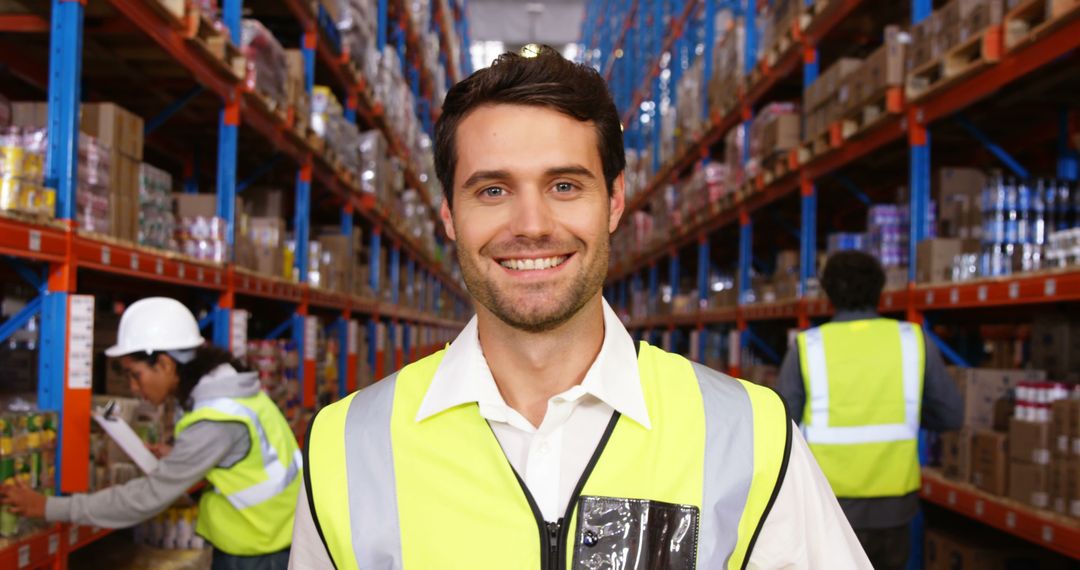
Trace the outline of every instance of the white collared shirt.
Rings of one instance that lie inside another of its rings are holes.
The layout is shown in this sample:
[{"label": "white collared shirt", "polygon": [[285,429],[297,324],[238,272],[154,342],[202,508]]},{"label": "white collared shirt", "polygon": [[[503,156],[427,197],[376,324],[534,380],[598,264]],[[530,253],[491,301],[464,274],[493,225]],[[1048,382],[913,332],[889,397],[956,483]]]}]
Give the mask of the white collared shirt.
[{"label": "white collared shirt", "polygon": [[[605,300],[603,304],[605,334],[601,349],[581,384],[551,398],[540,427],[535,427],[503,400],[482,352],[475,316],[448,348],[419,409],[416,422],[460,404],[477,402],[481,416],[489,422],[508,460],[522,478],[546,520],[555,521],[564,516],[571,495],[615,411],[651,430],[651,426],[638,374],[636,350],[632,338]],[[778,495],[751,554],[747,567],[759,569],[795,568],[868,569],[872,568],[827,482],[797,428],[792,430],[793,440],[789,465]],[[332,568],[330,560],[311,518],[305,490],[301,489],[298,501],[290,568]]]}]

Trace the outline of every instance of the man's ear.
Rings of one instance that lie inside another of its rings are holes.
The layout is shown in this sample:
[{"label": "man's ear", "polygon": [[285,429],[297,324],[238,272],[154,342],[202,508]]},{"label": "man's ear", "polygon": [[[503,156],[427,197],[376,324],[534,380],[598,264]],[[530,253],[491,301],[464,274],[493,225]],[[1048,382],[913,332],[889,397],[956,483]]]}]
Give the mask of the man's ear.
[{"label": "man's ear", "polygon": [[446,201],[445,197],[440,208],[440,217],[443,223],[447,237],[452,241],[456,241],[456,238],[451,210],[447,200]]},{"label": "man's ear", "polygon": [[617,178],[613,181],[612,193],[610,197],[609,233],[613,233],[618,228],[620,220],[625,208],[625,185],[624,174],[620,173]]}]

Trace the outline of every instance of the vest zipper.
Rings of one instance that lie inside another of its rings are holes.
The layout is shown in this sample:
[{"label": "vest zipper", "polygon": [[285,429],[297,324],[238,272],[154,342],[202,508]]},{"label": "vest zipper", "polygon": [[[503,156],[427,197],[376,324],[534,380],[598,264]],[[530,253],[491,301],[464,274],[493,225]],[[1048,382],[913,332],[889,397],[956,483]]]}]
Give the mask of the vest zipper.
[{"label": "vest zipper", "polygon": [[563,519],[561,519],[557,522],[546,522],[547,551],[549,555],[548,563],[544,566],[545,570],[558,570],[560,566],[560,538]]},{"label": "vest zipper", "polygon": [[[524,481],[511,464],[510,467],[531,509],[540,534],[541,552],[541,570],[564,570],[566,563],[566,555],[570,521],[585,484],[599,459],[621,415],[616,411],[612,415],[603,435],[581,476],[569,501],[565,516],[557,522],[546,522],[537,504]],[[492,435],[498,441],[492,429]]]}]

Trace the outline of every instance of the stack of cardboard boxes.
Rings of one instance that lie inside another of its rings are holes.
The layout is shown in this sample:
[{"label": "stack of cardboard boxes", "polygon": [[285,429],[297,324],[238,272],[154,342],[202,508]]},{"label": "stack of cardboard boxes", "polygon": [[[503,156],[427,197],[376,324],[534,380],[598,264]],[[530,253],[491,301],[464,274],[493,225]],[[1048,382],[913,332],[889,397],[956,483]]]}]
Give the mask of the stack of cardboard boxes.
[{"label": "stack of cardboard boxes", "polygon": [[[107,185],[106,207],[107,211],[107,223],[100,224],[101,228],[87,228],[95,231],[102,231],[118,238],[134,242],[137,238],[139,214],[138,208],[139,174],[143,156],[144,127],[142,118],[112,103],[88,103],[81,106],[80,131],[93,138],[107,153],[107,179],[102,179]],[[47,127],[47,104],[43,102],[12,102],[12,121],[15,126],[42,129]],[[80,177],[90,173],[80,173]]]},{"label": "stack of cardboard boxes", "polygon": [[951,50],[973,38],[988,28],[1002,23],[1005,8],[1003,0],[952,0],[911,28],[912,41],[907,63],[908,72],[916,71],[930,63],[938,60]]},{"label": "stack of cardboard boxes", "polygon": [[941,434],[941,460],[943,474],[949,479],[972,484],[983,491],[1009,498],[1032,508],[1052,510],[1080,518],[1080,399],[1065,385],[1045,381],[1046,372],[1035,370],[1003,370],[970,368],[949,370],[959,387],[964,403],[964,428],[960,431]]},{"label": "stack of cardboard boxes", "polygon": [[840,58],[820,75],[817,80],[805,87],[803,105],[805,117],[804,141],[813,142],[828,134],[831,125],[842,119],[847,101],[841,98],[840,89],[847,77],[858,70],[862,65],[862,60],[855,58]]},{"label": "stack of cardboard boxes", "polygon": [[745,83],[745,29],[743,19],[732,15],[731,11],[721,11],[715,20],[716,42],[712,50],[713,63],[712,74],[709,85],[709,109],[711,114],[723,116],[735,109],[739,101],[739,94]]}]

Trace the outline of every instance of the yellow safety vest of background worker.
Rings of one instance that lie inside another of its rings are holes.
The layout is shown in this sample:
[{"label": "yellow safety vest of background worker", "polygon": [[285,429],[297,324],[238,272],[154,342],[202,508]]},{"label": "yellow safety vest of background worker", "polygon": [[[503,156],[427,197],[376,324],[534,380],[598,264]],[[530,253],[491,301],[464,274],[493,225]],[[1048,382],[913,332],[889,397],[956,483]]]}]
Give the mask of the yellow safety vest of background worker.
[{"label": "yellow safety vest of background worker", "polygon": [[279,409],[262,391],[256,374],[248,372],[225,350],[206,344],[190,311],[175,299],[157,297],[140,300],[127,308],[120,321],[117,344],[105,351],[107,356],[118,359],[136,394],[157,406],[175,397],[185,411],[175,427],[175,443],[151,474],[89,495],[79,494],[68,497],[44,497],[24,488],[7,488],[5,501],[27,516],[42,516],[48,520],[116,528],[131,526],[157,515],[205,477],[213,488],[202,492],[196,532],[214,546],[213,568],[284,568],[287,562],[302,459],[294,435]]},{"label": "yellow safety vest of background worker", "polygon": [[507,54],[449,90],[436,131],[435,159],[445,198],[440,212],[448,237],[455,241],[461,273],[478,312],[446,349],[321,410],[309,428],[303,499],[298,506],[290,565],[297,569],[501,570],[617,567],[624,570],[813,567],[843,570],[870,568],[828,485],[775,392],[724,375],[643,342],[635,342],[602,295],[610,239],[625,205],[623,137],[616,108],[596,70],[570,62],[547,46],[528,55]]},{"label": "yellow safety vest of background worker", "polygon": [[829,481],[875,568],[904,568],[911,545],[907,526],[917,512],[920,483],[918,436],[920,426],[938,430],[958,429],[963,413],[959,396],[934,343],[927,343],[920,325],[880,317],[875,311],[884,285],[884,272],[875,258],[863,252],[847,251],[831,256],[822,274],[822,284],[837,312],[832,322],[799,333],[782,366],[778,387],[794,417],[800,420],[806,441]]}]

